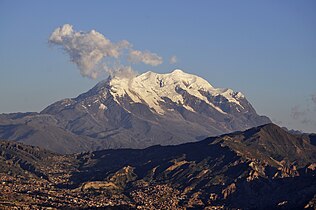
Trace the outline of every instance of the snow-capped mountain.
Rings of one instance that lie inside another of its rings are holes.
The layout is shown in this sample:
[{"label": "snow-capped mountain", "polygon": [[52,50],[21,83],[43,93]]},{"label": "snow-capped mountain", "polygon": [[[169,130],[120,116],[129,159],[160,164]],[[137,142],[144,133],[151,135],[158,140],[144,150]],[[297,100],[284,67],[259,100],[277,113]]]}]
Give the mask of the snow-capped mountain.
[{"label": "snow-capped mountain", "polygon": [[[57,152],[64,152],[92,150],[107,148],[141,148],[159,144],[163,145],[178,144],[190,141],[196,141],[209,136],[213,136],[265,124],[270,122],[269,118],[258,115],[242,93],[228,89],[216,88],[200,77],[179,70],[166,74],[160,74],[152,72],[147,72],[132,78],[127,78],[118,76],[101,81],[89,91],[80,95],[76,98],[61,100],[49,106],[40,113],[29,116],[15,117],[15,121],[19,120],[17,130],[7,132],[5,138],[22,140],[27,137],[28,143],[46,147],[56,151],[52,144],[60,138],[70,135],[71,144],[67,146],[67,150],[63,149],[57,150]],[[54,130],[60,130],[60,137],[54,132],[54,138],[48,138],[50,142],[45,144],[45,132],[49,132],[50,126],[54,127]],[[52,122],[43,129],[43,123],[36,123],[40,118],[42,122],[44,116]],[[40,126],[42,130],[41,140],[32,140]],[[31,128],[22,127],[26,117],[31,118],[33,123],[27,123]],[[79,149],[75,144],[76,137],[80,145]],[[36,132],[25,133],[29,129]],[[0,126],[0,137],[2,132]],[[58,143],[64,145],[63,141]],[[10,132],[15,134],[10,136]]]},{"label": "snow-capped mountain", "polygon": [[233,131],[245,129],[270,122],[269,118],[258,116],[242,93],[227,89],[215,88],[205,80],[197,76],[185,73],[179,69],[167,74],[159,74],[152,72],[147,72],[133,78],[115,77],[100,82],[92,89],[74,99],[66,99],[53,104],[42,111],[42,114],[49,114],[55,116],[63,127],[77,134],[99,139],[105,147],[115,148],[122,147],[141,148],[157,144],[176,144],[199,139],[209,136],[217,135]]},{"label": "snow-capped mountain", "polygon": [[228,114],[219,106],[208,99],[211,97],[220,96],[224,98],[229,102],[234,103],[239,106],[239,109],[244,109],[238,100],[244,98],[243,94],[239,92],[234,92],[230,89],[225,89],[215,88],[212,86],[205,80],[197,76],[185,73],[181,70],[178,69],[168,74],[159,74],[149,71],[132,79],[115,77],[109,83],[111,88],[110,92],[119,104],[121,98],[128,97],[131,99],[131,103],[141,103],[145,104],[154,111],[159,114],[165,114],[166,111],[170,111],[170,109],[164,109],[164,105],[167,99],[176,105],[181,106],[190,111],[195,112],[194,108],[189,105],[185,99],[186,99],[184,92],[197,99],[204,102],[221,113]]}]

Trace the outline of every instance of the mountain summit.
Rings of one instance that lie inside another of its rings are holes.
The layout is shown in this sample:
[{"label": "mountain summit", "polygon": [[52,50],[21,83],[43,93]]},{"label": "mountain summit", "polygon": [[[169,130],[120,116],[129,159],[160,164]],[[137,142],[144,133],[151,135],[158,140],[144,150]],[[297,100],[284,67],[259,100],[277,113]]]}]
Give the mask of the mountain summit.
[{"label": "mountain summit", "polygon": [[[115,76],[100,82],[88,92],[82,94],[75,98],[61,100],[49,106],[38,114],[14,116],[14,120],[10,115],[0,117],[0,122],[10,119],[10,123],[18,121],[19,126],[14,127],[10,132],[2,132],[0,127],[0,137],[23,141],[27,139],[27,143],[45,147],[54,151],[65,153],[108,148],[143,148],[158,144],[165,145],[176,144],[203,139],[208,136],[213,136],[234,131],[241,130],[271,122],[266,116],[259,116],[243,94],[226,88],[215,88],[204,79],[195,75],[189,74],[178,69],[168,74],[159,74],[150,71],[131,78]],[[54,138],[48,138],[43,135],[41,140],[36,139],[35,135],[43,124],[37,121],[48,123],[43,133],[49,133],[49,129],[54,128]],[[66,148],[56,149],[53,143],[66,136],[69,137]],[[29,122],[27,129],[24,122],[26,117],[31,119],[33,127]],[[56,129],[60,132],[60,137],[56,133]],[[49,139],[49,143],[44,143],[45,139]],[[80,146],[76,146],[76,141]]]},{"label": "mountain summit", "polygon": [[157,113],[163,114],[169,110],[168,107],[164,107],[167,99],[176,106],[180,106],[188,110],[188,111],[197,112],[192,105],[189,104],[185,93],[212,107],[222,114],[227,114],[225,108],[220,106],[221,100],[216,103],[209,100],[211,97],[220,96],[229,102],[234,103],[239,106],[236,107],[239,112],[244,108],[237,100],[245,97],[239,92],[234,92],[230,89],[225,89],[215,88],[204,79],[194,75],[186,73],[178,69],[168,74],[158,74],[150,71],[131,79],[122,79],[118,77],[114,77],[110,82],[111,87],[110,92],[114,97],[114,98],[119,104],[121,98],[127,97],[131,99],[132,103],[144,103],[151,109]]}]

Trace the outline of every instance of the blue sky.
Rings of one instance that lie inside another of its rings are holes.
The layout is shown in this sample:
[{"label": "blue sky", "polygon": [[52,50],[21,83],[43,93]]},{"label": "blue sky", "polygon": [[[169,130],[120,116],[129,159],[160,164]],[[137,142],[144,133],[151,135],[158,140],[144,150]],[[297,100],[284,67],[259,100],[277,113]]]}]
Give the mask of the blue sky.
[{"label": "blue sky", "polygon": [[[96,30],[115,42],[125,39],[132,43],[137,49],[153,51],[163,57],[164,64],[154,67],[136,64],[135,69],[140,73],[150,70],[161,73],[168,72],[175,68],[180,68],[186,72],[196,74],[206,79],[215,87],[227,87],[243,92],[259,114],[266,115],[279,125],[316,133],[316,1],[256,1],[252,0],[246,1],[132,1],[30,1],[0,0],[0,109],[0,113],[34,111],[39,111],[55,101],[69,97],[74,97],[92,87],[97,81],[82,77],[75,65],[71,63],[67,54],[55,47],[48,45],[48,38],[54,29],[66,23],[73,25],[75,30],[82,31]],[[177,56],[177,64],[169,64],[168,59],[173,55]]]}]

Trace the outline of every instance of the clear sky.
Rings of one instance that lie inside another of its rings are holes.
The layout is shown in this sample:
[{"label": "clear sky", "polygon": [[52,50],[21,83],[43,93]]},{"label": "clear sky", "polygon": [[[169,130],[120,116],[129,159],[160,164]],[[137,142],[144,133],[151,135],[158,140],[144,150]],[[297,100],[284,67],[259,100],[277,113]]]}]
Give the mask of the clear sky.
[{"label": "clear sky", "polygon": [[[279,125],[316,133],[316,0],[306,1],[278,0],[262,1],[251,0],[245,1],[189,1],[179,0],[169,1],[81,1],[77,0],[31,1],[0,0],[0,113],[34,111],[40,111],[48,105],[63,98],[74,97],[94,86],[97,81],[81,76],[76,66],[72,63],[66,53],[48,44],[48,38],[54,29],[67,23],[72,25],[77,31],[89,31],[94,29],[114,42],[126,39],[139,49],[158,53],[164,60],[164,64],[154,67],[138,65],[134,68],[140,73],[150,70],[161,73],[169,72],[175,68],[179,68],[189,73],[196,74],[206,79],[215,87],[228,87],[245,94],[259,114],[266,115]],[[176,64],[169,64],[169,58],[174,55],[178,58]]]}]

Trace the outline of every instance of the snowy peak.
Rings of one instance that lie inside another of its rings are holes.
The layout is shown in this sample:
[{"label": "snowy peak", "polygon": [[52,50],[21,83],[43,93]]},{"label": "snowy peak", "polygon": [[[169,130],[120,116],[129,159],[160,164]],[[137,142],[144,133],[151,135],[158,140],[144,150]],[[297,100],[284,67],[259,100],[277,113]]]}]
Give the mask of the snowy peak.
[{"label": "snowy peak", "polygon": [[159,74],[152,72],[147,72],[143,74],[138,76],[141,81],[155,82],[155,83],[159,82],[159,87],[156,88],[162,88],[167,86],[170,88],[168,89],[175,87],[173,86],[178,86],[182,87],[185,86],[186,88],[199,90],[205,90],[205,91],[214,89],[207,81],[202,78],[195,75],[189,74],[182,71],[182,70],[177,69],[173,71],[173,72],[165,74]]},{"label": "snowy peak", "polygon": [[239,99],[244,98],[243,94],[239,92],[235,92],[230,89],[215,88],[208,82],[202,78],[195,75],[186,73],[179,69],[177,69],[172,72],[165,74],[160,74],[149,71],[133,78],[128,78],[114,77],[109,81],[110,87],[110,92],[113,96],[115,100],[119,103],[120,99],[127,96],[132,100],[132,103],[144,103],[146,104],[155,111],[160,114],[164,114],[165,110],[161,106],[165,101],[166,98],[190,111],[196,111],[186,103],[184,95],[179,93],[184,91],[188,94],[204,102],[223,114],[226,112],[216,105],[209,99],[209,96],[214,97],[219,95],[225,98],[230,103],[236,104],[242,108]]}]

